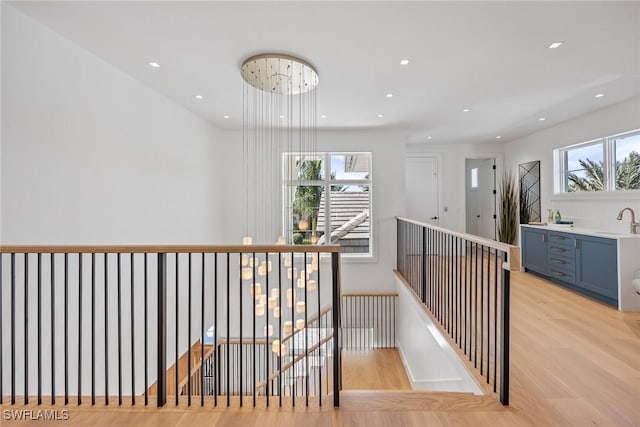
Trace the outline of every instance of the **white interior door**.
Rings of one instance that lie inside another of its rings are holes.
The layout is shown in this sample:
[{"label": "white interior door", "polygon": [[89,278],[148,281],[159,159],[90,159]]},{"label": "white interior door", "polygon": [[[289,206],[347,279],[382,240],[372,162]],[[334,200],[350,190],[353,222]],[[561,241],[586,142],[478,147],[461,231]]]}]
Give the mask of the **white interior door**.
[{"label": "white interior door", "polygon": [[480,234],[484,238],[495,239],[496,221],[495,210],[496,206],[495,181],[495,159],[491,158],[489,159],[483,159],[479,172],[481,209]]},{"label": "white interior door", "polygon": [[465,166],[465,190],[466,232],[472,234],[491,239],[495,239],[495,228],[496,224],[495,211],[495,204],[496,196],[494,192],[495,188],[495,159],[491,158],[487,159],[466,159]]},{"label": "white interior door", "polygon": [[435,225],[439,224],[438,162],[437,157],[408,157],[406,160],[406,197],[407,217],[414,220]]}]

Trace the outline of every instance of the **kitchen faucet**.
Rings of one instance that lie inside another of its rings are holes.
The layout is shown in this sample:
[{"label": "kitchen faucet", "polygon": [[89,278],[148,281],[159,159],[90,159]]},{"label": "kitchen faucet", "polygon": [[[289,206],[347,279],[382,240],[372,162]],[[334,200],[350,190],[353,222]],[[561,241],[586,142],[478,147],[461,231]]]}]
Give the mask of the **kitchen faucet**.
[{"label": "kitchen faucet", "polygon": [[626,210],[630,211],[631,215],[630,232],[632,234],[638,234],[638,230],[640,229],[640,223],[635,221],[635,213],[632,208],[626,207],[619,212],[619,213],[616,219],[618,220],[622,220],[623,214],[625,210]]}]

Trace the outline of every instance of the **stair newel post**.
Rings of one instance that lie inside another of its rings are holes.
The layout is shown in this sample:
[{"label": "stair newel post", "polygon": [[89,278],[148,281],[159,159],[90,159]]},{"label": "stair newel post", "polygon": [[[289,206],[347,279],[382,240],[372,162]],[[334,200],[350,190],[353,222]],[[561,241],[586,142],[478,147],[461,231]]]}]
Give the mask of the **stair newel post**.
[{"label": "stair newel post", "polygon": [[509,388],[510,340],[510,271],[504,267],[508,260],[508,253],[504,251],[503,256],[502,276],[501,305],[502,309],[501,314],[501,341],[500,345],[501,361],[500,384],[500,401],[505,406],[509,404]]},{"label": "stair newel post", "polygon": [[341,292],[339,279],[340,275],[339,268],[339,252],[332,252],[332,281],[333,303],[333,338],[334,342],[333,349],[333,379],[334,407],[340,407],[341,373],[341,350],[339,332],[341,327],[340,322],[340,315],[341,311],[340,304],[340,296]]},{"label": "stair newel post", "polygon": [[158,253],[157,265],[158,271],[157,278],[158,278],[157,301],[157,406],[162,408],[166,403],[166,397],[167,393],[166,388],[166,316],[167,292],[166,269],[166,253]]}]

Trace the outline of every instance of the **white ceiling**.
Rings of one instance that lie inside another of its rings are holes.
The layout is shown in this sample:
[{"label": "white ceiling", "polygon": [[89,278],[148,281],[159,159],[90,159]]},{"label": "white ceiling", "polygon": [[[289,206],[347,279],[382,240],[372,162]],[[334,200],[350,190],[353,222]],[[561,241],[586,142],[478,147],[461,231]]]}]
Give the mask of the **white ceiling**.
[{"label": "white ceiling", "polygon": [[[13,6],[120,69],[224,129],[241,129],[242,81],[239,70],[244,58],[263,52],[277,52],[298,55],[315,66],[319,74],[318,113],[329,117],[317,121],[325,129],[395,129],[405,132],[408,142],[428,141],[436,143],[495,142],[498,134],[504,142],[640,94],[640,2],[399,2],[214,2],[210,1],[182,2],[151,1],[133,2],[44,2],[11,2]],[[553,40],[565,41],[559,49],[546,48]],[[162,66],[155,70],[146,64],[155,60]],[[407,57],[411,64],[403,67],[398,62]],[[204,100],[193,98],[202,93]]]}]

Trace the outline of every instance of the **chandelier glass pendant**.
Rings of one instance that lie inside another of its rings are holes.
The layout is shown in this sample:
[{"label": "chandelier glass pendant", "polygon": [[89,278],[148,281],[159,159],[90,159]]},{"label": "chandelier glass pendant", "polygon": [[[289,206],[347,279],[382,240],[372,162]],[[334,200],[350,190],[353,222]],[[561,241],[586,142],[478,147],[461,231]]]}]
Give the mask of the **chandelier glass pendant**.
[{"label": "chandelier glass pendant", "polygon": [[[292,56],[280,54],[261,54],[247,59],[242,63],[241,72],[243,80],[243,205],[245,216],[245,236],[251,237],[253,243],[291,243],[291,219],[282,219],[281,208],[290,210],[293,202],[293,192],[283,189],[282,176],[296,176],[299,165],[317,151],[317,95],[318,75],[314,67],[305,61]],[[283,164],[283,153],[296,154],[287,163]]]},{"label": "chandelier glass pendant", "polygon": [[[304,162],[315,157],[317,142],[317,96],[318,74],[312,66],[299,58],[278,54],[263,54],[248,58],[242,65],[241,72],[243,80],[243,180],[244,237],[243,244],[293,244],[292,238],[293,220],[290,214],[282,215],[283,210],[291,212],[294,201],[294,189],[304,185],[303,174],[299,173]],[[273,352],[280,357],[288,356],[287,342],[293,343],[294,333],[305,329],[309,299],[313,293],[319,306],[316,278],[319,254],[313,252],[310,259],[286,255],[275,260],[267,254],[241,254],[240,261],[241,280],[250,297],[254,318],[262,328],[263,334],[271,343]],[[279,274],[286,285],[280,289],[270,288],[269,283],[277,283]],[[298,177],[298,182],[285,188],[283,181],[285,175],[291,185],[291,177]],[[282,266],[272,264],[282,262]]]}]

